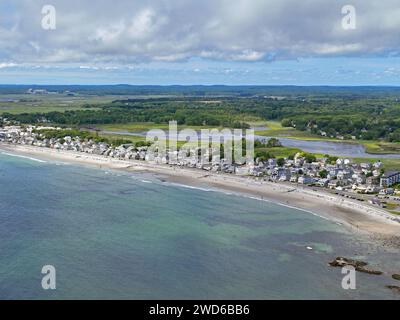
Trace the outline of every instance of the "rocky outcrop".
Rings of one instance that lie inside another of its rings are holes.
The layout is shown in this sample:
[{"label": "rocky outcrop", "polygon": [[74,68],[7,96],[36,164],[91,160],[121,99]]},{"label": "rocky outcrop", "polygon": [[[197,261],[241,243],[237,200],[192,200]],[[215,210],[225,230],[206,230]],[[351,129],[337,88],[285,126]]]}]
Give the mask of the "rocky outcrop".
[{"label": "rocky outcrop", "polygon": [[385,287],[391,290],[396,293],[399,293],[400,295],[400,288],[399,286],[395,286],[389,285]]},{"label": "rocky outcrop", "polygon": [[368,263],[361,261],[350,259],[349,259],[342,257],[338,257],[333,261],[328,264],[333,267],[341,267],[350,266],[354,267],[356,271],[357,271],[374,275],[379,275],[384,274],[380,271],[374,270],[372,270],[365,267],[369,264]]},{"label": "rocky outcrop", "polygon": [[398,280],[400,281],[400,274],[393,274],[392,277],[393,279]]}]

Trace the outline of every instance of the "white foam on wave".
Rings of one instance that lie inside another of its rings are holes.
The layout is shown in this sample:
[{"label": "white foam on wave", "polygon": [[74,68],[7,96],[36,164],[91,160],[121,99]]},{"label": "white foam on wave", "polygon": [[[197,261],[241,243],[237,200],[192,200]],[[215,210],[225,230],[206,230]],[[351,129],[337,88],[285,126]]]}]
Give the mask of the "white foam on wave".
[{"label": "white foam on wave", "polygon": [[51,162],[55,164],[53,165],[60,166],[70,166],[71,164],[71,163],[60,161],[53,162],[53,161]]},{"label": "white foam on wave", "polygon": [[191,186],[183,184],[167,182],[164,182],[165,185],[173,186],[183,188],[189,189],[198,190],[206,192],[215,192],[215,191],[219,192],[219,190],[206,188],[201,187]]},{"label": "white foam on wave", "polygon": [[316,213],[312,211],[294,206],[293,206],[277,201],[270,200],[258,197],[251,196],[247,196],[244,194],[238,194],[240,193],[236,194],[254,200],[272,203],[277,205],[301,211],[312,214],[313,215],[328,221],[336,221],[332,219],[331,219],[327,217]]},{"label": "white foam on wave", "polygon": [[208,192],[217,192],[225,194],[231,196],[237,196],[247,198],[253,200],[266,202],[296,210],[308,213],[325,220],[327,221],[334,222],[338,222],[333,218],[329,218],[325,216],[316,213],[312,211],[294,206],[293,206],[277,201],[270,200],[259,197],[247,195],[243,193],[237,192],[227,192],[222,189],[214,188],[216,189],[211,189],[180,184],[176,183],[165,182],[164,184],[179,187],[198,190]]},{"label": "white foam on wave", "polygon": [[35,158],[32,157],[19,155],[5,152],[2,152],[2,154],[10,156],[15,157],[26,159],[37,162],[42,163],[47,163],[47,161],[42,160]]}]

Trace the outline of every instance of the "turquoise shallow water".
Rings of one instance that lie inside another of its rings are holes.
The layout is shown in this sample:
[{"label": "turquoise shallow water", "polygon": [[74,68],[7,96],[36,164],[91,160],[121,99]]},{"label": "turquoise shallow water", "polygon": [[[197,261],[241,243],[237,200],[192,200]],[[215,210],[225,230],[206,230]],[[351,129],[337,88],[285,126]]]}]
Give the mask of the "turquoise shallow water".
[{"label": "turquoise shallow water", "polygon": [[[193,299],[318,299],[397,298],[394,294],[383,286],[393,283],[389,275],[381,276],[357,275],[357,290],[347,292],[341,288],[341,270],[328,267],[326,263],[338,255],[359,256],[388,272],[400,271],[398,252],[387,252],[370,244],[367,240],[354,237],[340,226],[306,212],[234,195],[170,185],[148,175],[135,175],[32,160],[14,157],[0,153],[0,299]],[[57,271],[57,290],[47,292],[41,288],[41,267],[49,264],[55,266]]]}]

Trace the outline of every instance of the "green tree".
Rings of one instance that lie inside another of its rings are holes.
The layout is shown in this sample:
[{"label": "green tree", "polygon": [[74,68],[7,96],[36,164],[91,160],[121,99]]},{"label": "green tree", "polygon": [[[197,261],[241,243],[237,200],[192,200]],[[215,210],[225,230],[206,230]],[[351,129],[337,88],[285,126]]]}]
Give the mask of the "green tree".
[{"label": "green tree", "polygon": [[328,174],[328,171],[324,169],[325,170],[321,170],[319,173],[319,176],[324,179],[327,178]]},{"label": "green tree", "polygon": [[282,147],[282,146],[281,142],[277,139],[276,138],[272,138],[268,140],[267,145],[268,148]]},{"label": "green tree", "polygon": [[307,153],[305,156],[305,160],[307,163],[311,163],[316,161],[316,156],[312,154]]}]

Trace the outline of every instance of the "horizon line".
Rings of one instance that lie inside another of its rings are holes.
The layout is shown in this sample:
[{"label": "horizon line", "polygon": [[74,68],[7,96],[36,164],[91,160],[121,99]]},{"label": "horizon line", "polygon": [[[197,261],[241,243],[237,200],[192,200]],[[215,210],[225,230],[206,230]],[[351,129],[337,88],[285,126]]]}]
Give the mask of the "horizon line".
[{"label": "horizon line", "polygon": [[0,83],[0,86],[51,86],[55,87],[60,86],[119,86],[142,87],[200,87],[198,86],[205,87],[329,87],[333,88],[338,87],[360,87],[381,87],[379,88],[386,87],[400,88],[400,83],[399,85],[387,84],[359,84],[361,85],[353,84],[354,85],[346,84],[342,85],[324,84],[126,84],[122,83],[118,84],[82,84],[78,83],[58,84],[49,84],[27,83],[16,84],[8,83]]}]

